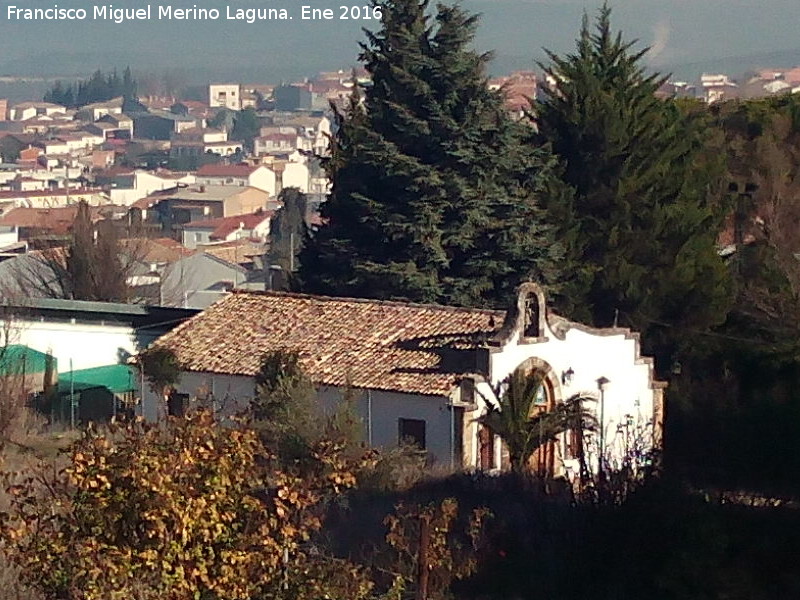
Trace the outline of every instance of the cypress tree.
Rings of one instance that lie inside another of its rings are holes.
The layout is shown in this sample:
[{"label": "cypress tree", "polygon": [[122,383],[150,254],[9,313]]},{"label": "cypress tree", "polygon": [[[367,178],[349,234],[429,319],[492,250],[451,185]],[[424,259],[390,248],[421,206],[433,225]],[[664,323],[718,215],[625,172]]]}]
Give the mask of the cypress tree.
[{"label": "cypress tree", "polygon": [[565,309],[574,317],[605,327],[617,322],[644,332],[647,350],[670,362],[679,337],[723,321],[730,303],[730,281],[715,246],[723,215],[709,191],[717,181],[718,174],[703,153],[702,128],[672,100],[663,101],[654,94],[664,80],[657,75],[647,75],[640,63],[646,51],[632,51],[632,45],[611,32],[610,9],[602,7],[593,33],[585,17],[575,53],[562,57],[549,53],[552,65],[544,69],[553,85],[535,111],[538,130],[534,143],[550,143],[562,166],[564,182],[575,190],[574,197],[557,197],[547,205],[553,220],[559,223],[559,237],[566,246],[567,261],[578,266],[566,296]]},{"label": "cypress tree", "polygon": [[485,68],[490,56],[470,49],[478,19],[456,6],[438,6],[433,17],[427,16],[427,3],[416,0],[390,0],[383,3],[383,29],[369,34],[360,57],[372,79],[362,98],[355,94],[346,110],[336,116],[336,131],[331,157],[323,162],[332,182],[332,191],[321,210],[323,225],[307,240],[301,257],[300,284],[309,292],[478,306],[504,304],[517,283],[528,278],[552,284],[558,253],[549,229],[544,225],[536,197],[551,186],[553,162],[545,152],[522,143],[528,126],[512,121],[504,109],[502,93],[488,90]]},{"label": "cypress tree", "polygon": [[65,266],[68,276],[69,290],[65,290],[70,298],[82,300],[97,300],[95,293],[95,286],[96,272],[99,267],[96,263],[94,229],[88,204],[82,200],[78,205],[75,218],[72,226],[72,235],[65,256]]},{"label": "cypress tree", "polygon": [[[290,282],[294,276],[294,271],[299,263],[298,257],[306,232],[307,196],[294,186],[282,190],[278,199],[283,205],[271,220],[269,235],[269,263],[270,267],[280,266],[282,275],[278,283]],[[277,285],[273,276],[273,289],[278,289],[284,287]]]}]

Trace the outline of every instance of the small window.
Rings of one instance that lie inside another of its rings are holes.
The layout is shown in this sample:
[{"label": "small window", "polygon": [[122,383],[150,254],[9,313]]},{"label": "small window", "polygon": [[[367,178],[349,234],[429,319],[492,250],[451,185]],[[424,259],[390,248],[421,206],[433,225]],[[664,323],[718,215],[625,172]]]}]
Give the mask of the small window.
[{"label": "small window", "polygon": [[464,378],[461,383],[461,387],[460,402],[468,404],[475,404],[475,381],[470,378]]},{"label": "small window", "polygon": [[426,423],[424,420],[412,419],[403,419],[402,417],[399,421],[399,443],[413,444],[422,450],[426,449]]},{"label": "small window", "polygon": [[167,407],[169,416],[181,417],[185,416],[187,408],[188,408],[189,394],[181,394],[172,392],[168,399]]},{"label": "small window", "polygon": [[546,407],[548,403],[546,387],[544,380],[537,390],[536,395],[534,399],[534,404],[538,407]]}]

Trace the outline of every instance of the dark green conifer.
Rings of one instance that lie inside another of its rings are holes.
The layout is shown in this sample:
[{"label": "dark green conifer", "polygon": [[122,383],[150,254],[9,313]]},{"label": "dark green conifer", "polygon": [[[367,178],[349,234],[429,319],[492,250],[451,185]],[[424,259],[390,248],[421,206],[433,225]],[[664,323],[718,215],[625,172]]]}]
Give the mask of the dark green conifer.
[{"label": "dark green conifer", "polygon": [[640,62],[646,51],[632,51],[633,44],[612,33],[609,8],[602,8],[593,33],[585,18],[575,53],[562,57],[550,53],[552,65],[545,69],[553,85],[535,111],[539,133],[534,143],[549,143],[562,164],[564,182],[575,190],[574,198],[563,197],[547,205],[553,220],[560,224],[559,237],[566,245],[567,261],[578,266],[566,295],[566,308],[573,316],[603,326],[619,323],[646,333],[647,349],[665,358],[674,350],[674,342],[681,334],[720,323],[726,316],[730,295],[729,278],[715,246],[723,215],[709,192],[718,175],[703,157],[702,128],[673,101],[655,97],[662,80],[658,75],[646,75]]},{"label": "dark green conifer", "polygon": [[345,112],[338,114],[331,158],[324,162],[334,187],[322,210],[323,224],[306,244],[301,259],[300,282],[307,292],[468,305],[503,305],[518,282],[530,278],[550,284],[559,254],[537,204],[537,194],[551,187],[552,163],[544,152],[521,143],[528,126],[512,121],[504,108],[502,94],[488,89],[484,68],[490,57],[470,49],[478,19],[455,6],[438,6],[433,17],[427,16],[427,1],[396,0],[379,3],[384,12],[383,27],[363,44],[361,58],[373,81],[365,91],[363,104],[356,95]]}]

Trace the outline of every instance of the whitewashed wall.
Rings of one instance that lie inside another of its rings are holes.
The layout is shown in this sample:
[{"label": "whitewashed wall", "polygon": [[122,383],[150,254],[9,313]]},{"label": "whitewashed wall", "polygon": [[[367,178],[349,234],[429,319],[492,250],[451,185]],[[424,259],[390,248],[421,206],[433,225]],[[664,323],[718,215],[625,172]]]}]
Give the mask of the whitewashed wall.
[{"label": "whitewashed wall", "polygon": [[307,193],[309,189],[309,170],[307,165],[302,163],[294,163],[290,162],[285,165],[282,175],[282,188],[297,187],[302,193]]},{"label": "whitewashed wall", "polygon": [[142,332],[138,333],[129,325],[121,325],[111,321],[99,322],[91,324],[83,323],[45,321],[15,318],[10,322],[9,343],[26,345],[38,351],[46,353],[50,352],[58,360],[58,371],[63,372],[70,370],[70,359],[75,370],[120,363],[124,359],[135,354],[140,350],[138,343],[149,344],[155,339],[155,335]]},{"label": "whitewashed wall", "polygon": [[[456,431],[460,424],[451,420],[451,410],[445,397],[424,396],[372,390],[354,390],[356,412],[363,422],[366,441],[371,441],[372,447],[385,448],[397,446],[399,439],[399,418],[422,419],[426,422],[426,449],[436,463],[449,466],[453,449],[451,445],[451,431]],[[213,408],[221,415],[232,415],[246,408],[254,393],[254,381],[252,377],[190,372],[183,372],[176,388],[179,393],[189,394],[191,398],[201,397],[210,392],[213,396]],[[157,421],[165,416],[164,402],[154,394],[145,381],[141,415],[149,421]],[[342,398],[343,391],[336,387],[321,387],[317,393],[325,411],[332,411]],[[456,459],[456,464],[460,465],[460,459]]]},{"label": "whitewashed wall", "polygon": [[266,192],[271,196],[274,196],[277,192],[277,181],[276,174],[271,170],[265,167],[261,167],[250,174],[248,181],[248,185]]},{"label": "whitewashed wall", "polygon": [[[191,401],[208,395],[213,399],[208,402],[215,411],[221,414],[230,416],[246,408],[254,393],[254,381],[252,377],[193,372],[182,372],[176,388],[179,393],[189,394]],[[166,408],[162,399],[155,394],[145,380],[140,408],[140,413],[147,421],[157,421],[166,417]]]},{"label": "whitewashed wall", "polygon": [[[630,448],[618,433],[619,427],[631,423],[640,428],[651,427],[656,404],[660,401],[660,391],[652,388],[651,367],[646,360],[639,357],[636,339],[621,330],[598,330],[594,332],[573,327],[567,330],[564,339],[559,339],[545,322],[543,329],[543,341],[524,343],[517,331],[508,344],[490,355],[491,380],[494,385],[502,380],[528,359],[534,357],[544,362],[551,370],[551,380],[554,384],[556,400],[560,401],[579,394],[596,400],[585,403],[585,407],[599,416],[601,396],[597,380],[602,377],[608,379],[603,395],[603,424],[606,452],[612,459],[618,458]],[[570,369],[574,372],[571,383],[562,383],[562,374]],[[575,469],[578,465],[567,462],[566,467]]]},{"label": "whitewashed wall", "polygon": [[[365,436],[373,448],[389,448],[397,446],[399,441],[399,419],[415,419],[424,420],[426,424],[426,450],[437,464],[449,466],[455,449],[451,443],[451,432],[455,433],[461,424],[450,419],[455,417],[450,409],[448,399],[441,396],[428,396],[376,390],[355,390],[355,407],[364,424]],[[326,387],[319,390],[319,396],[328,411],[342,398],[342,389],[333,387]],[[455,465],[460,467],[460,458],[455,458]]]}]

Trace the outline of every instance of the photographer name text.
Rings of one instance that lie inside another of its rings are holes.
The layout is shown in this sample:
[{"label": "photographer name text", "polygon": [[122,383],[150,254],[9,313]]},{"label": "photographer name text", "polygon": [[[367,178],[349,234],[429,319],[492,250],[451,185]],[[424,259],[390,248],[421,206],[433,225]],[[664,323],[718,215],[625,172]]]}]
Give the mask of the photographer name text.
[{"label": "photographer name text", "polygon": [[336,20],[381,20],[381,8],[367,5],[342,5],[335,8],[319,8],[303,5],[291,10],[284,8],[235,8],[227,5],[222,9],[213,8],[185,7],[180,8],[169,5],[147,5],[137,8],[119,8],[112,5],[95,5],[87,9],[81,8],[63,8],[56,4],[47,8],[27,8],[10,5],[6,8],[6,17],[8,21],[16,22],[35,21],[99,21],[117,24],[121,24],[139,21],[230,21],[252,24],[262,21],[309,20],[325,21]]}]

